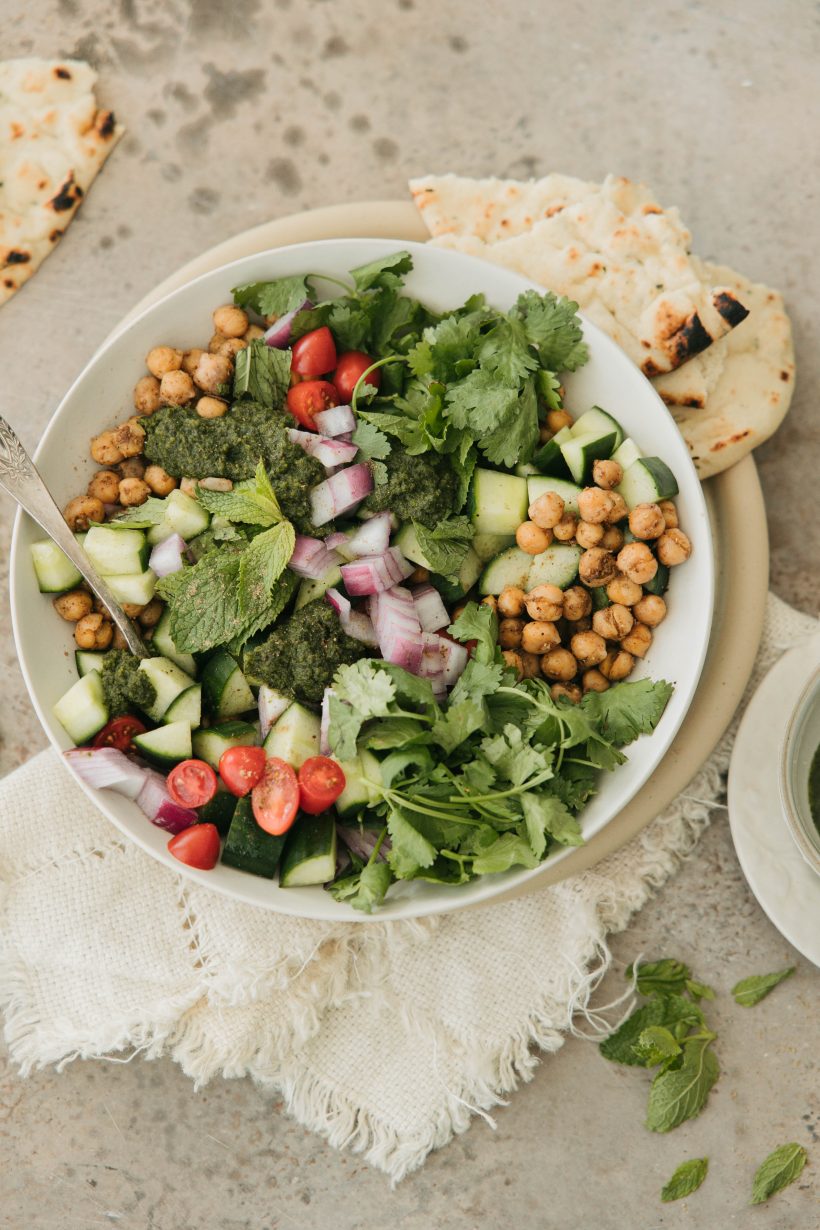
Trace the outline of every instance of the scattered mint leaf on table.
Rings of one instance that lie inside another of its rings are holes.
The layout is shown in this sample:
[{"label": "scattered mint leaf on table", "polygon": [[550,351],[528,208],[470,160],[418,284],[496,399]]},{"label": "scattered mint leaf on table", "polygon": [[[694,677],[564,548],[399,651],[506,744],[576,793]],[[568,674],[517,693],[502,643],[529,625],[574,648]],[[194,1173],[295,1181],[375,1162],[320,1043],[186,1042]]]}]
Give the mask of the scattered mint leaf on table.
[{"label": "scattered mint leaf on table", "polygon": [[732,988],[732,994],[735,1000],[739,1005],[748,1007],[756,1004],[770,993],[779,984],[794,973],[796,967],[793,966],[778,972],[764,975],[754,975],[741,980]]},{"label": "scattered mint leaf on table", "polygon": [[262,317],[270,316],[279,317],[300,307],[312,294],[308,284],[309,275],[281,278],[273,281],[249,283],[234,287],[231,293],[237,305],[255,312]]},{"label": "scattered mint leaf on table", "polygon": [[679,1165],[661,1191],[661,1201],[666,1202],[672,1202],[690,1195],[700,1187],[706,1178],[708,1170],[708,1158],[696,1158],[684,1162]]},{"label": "scattered mint leaf on table", "polygon": [[808,1155],[804,1147],[796,1143],[788,1143],[777,1148],[765,1159],[756,1172],[753,1181],[751,1204],[763,1203],[772,1195],[780,1191],[793,1182],[801,1173],[808,1159]]},{"label": "scattered mint leaf on table", "polygon": [[680,1054],[682,1049],[680,1044],[668,1028],[658,1025],[652,1025],[641,1031],[634,1048],[636,1053],[643,1064],[648,1067],[652,1067],[665,1061],[674,1058]]},{"label": "scattered mint leaf on table", "polygon": [[703,1034],[684,1040],[683,1051],[683,1061],[679,1067],[660,1072],[653,1081],[649,1096],[646,1125],[651,1131],[666,1132],[676,1127],[681,1123],[700,1114],[705,1105],[710,1090],[718,1078],[720,1069],[716,1056],[710,1048],[716,1035],[706,1030]]},{"label": "scattered mint leaf on table", "polygon": [[285,401],[290,381],[291,351],[267,346],[263,339],[257,338],[236,354],[233,393],[235,400],[245,397],[268,408],[280,408]]},{"label": "scattered mint leaf on table", "polygon": [[[683,992],[690,974],[689,967],[679,961],[667,958],[653,962],[639,963],[637,967],[636,988],[641,995],[648,996],[656,992],[663,994]],[[635,974],[635,967],[631,964],[625,969],[625,977],[630,980]]]},{"label": "scattered mint leaf on table", "polygon": [[715,998],[715,991],[707,985],[687,977],[685,984],[685,989],[693,999],[698,1000],[705,999],[713,1002]]},{"label": "scattered mint leaf on table", "polygon": [[637,1053],[635,1048],[642,1033],[652,1026],[664,1026],[679,1040],[690,1028],[703,1025],[704,1020],[703,1013],[697,1005],[683,996],[670,995],[652,999],[638,1009],[612,1034],[599,1044],[599,1051],[607,1060],[633,1066],[647,1066],[646,1059]]}]

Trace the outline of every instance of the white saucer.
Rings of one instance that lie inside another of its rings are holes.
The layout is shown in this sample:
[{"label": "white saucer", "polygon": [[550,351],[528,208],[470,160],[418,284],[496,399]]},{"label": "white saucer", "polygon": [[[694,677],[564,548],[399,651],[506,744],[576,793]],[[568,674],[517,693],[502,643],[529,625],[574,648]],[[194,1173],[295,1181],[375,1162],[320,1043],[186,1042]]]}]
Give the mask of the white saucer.
[{"label": "white saucer", "polygon": [[781,740],[789,717],[811,672],[820,664],[820,634],[783,655],[762,682],[746,710],[735,741],[728,781],[729,822],[738,859],[752,892],[775,927],[798,951],[820,967],[820,877],[808,866],[791,838],[781,807],[778,787]]}]

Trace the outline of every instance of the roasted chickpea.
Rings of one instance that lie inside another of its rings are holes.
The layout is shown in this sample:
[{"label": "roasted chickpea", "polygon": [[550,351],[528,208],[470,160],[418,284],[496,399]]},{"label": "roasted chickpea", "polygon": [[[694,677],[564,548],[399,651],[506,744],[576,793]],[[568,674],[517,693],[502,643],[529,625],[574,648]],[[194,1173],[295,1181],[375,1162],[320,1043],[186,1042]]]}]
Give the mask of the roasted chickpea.
[{"label": "roasted chickpea", "polygon": [[124,455],[115,438],[114,430],[108,430],[93,438],[90,445],[90,452],[93,459],[99,464],[105,466],[114,465],[122,461]]},{"label": "roasted chickpea", "polygon": [[89,650],[105,650],[110,646],[113,636],[113,628],[111,622],[101,613],[95,612],[84,616],[78,621],[75,627],[75,641],[80,649]]},{"label": "roasted chickpea", "polygon": [[193,377],[195,371],[201,357],[204,352],[202,348],[192,348],[184,352],[182,362],[182,369],[189,375]]},{"label": "roasted chickpea", "polygon": [[616,577],[618,571],[615,559],[612,554],[599,547],[595,547],[586,550],[579,561],[579,576],[586,586],[595,587],[606,585]]},{"label": "roasted chickpea", "polygon": [[87,494],[100,500],[104,503],[117,503],[118,497],[119,474],[111,470],[101,470],[96,473],[89,482],[87,489]]},{"label": "roasted chickpea", "polygon": [[585,693],[590,691],[601,692],[605,692],[610,686],[608,679],[597,669],[593,668],[584,672],[582,676],[582,686]]},{"label": "roasted chickpea", "polygon": [[[491,610],[497,613],[498,609],[498,601],[495,595],[490,594],[485,596],[481,600],[481,604],[489,606]],[[428,574],[428,580],[429,578],[429,572]]]},{"label": "roasted chickpea", "polygon": [[144,609],[143,604],[127,603],[120,603],[125,614],[131,619],[136,619],[140,616]]},{"label": "roasted chickpea", "polygon": [[88,530],[90,522],[103,522],[105,515],[105,511],[102,500],[96,497],[87,495],[78,497],[70,501],[64,511],[64,518],[71,529],[76,532]]},{"label": "roasted chickpea", "polygon": [[667,529],[679,527],[679,522],[677,510],[675,504],[670,500],[664,500],[659,502],[659,507],[664,517],[665,524]]},{"label": "roasted chickpea", "polygon": [[599,670],[612,683],[620,681],[627,677],[631,672],[634,666],[635,660],[633,656],[623,649],[618,649],[609,652],[606,657],[600,664]]},{"label": "roasted chickpea", "polygon": [[166,373],[161,380],[160,389],[163,404],[175,405],[179,406],[187,404],[195,397],[196,391],[192,377],[187,373],[181,370]]},{"label": "roasted chickpea", "polygon": [[579,493],[578,503],[581,520],[589,523],[600,524],[610,519],[610,514],[613,504],[613,494],[596,487],[587,487]]},{"label": "roasted chickpea", "polygon": [[516,673],[517,679],[520,680],[524,677],[524,671],[522,657],[520,653],[510,650],[502,651],[502,656],[508,668],[513,669]]},{"label": "roasted chickpea", "polygon": [[142,452],[145,440],[145,431],[138,423],[129,421],[121,425],[114,430],[114,441],[121,454],[121,459],[139,456]]},{"label": "roasted chickpea", "polygon": [[562,542],[569,542],[575,538],[578,523],[577,519],[573,514],[565,512],[561,520],[553,529],[553,534],[555,539]]},{"label": "roasted chickpea", "polygon": [[[113,637],[111,647],[115,649],[125,650],[129,647],[121,631],[114,625],[113,632]],[[142,635],[144,640],[148,640],[147,629],[146,633]]]},{"label": "roasted chickpea", "polygon": [[255,324],[249,325],[249,326],[244,335],[244,339],[249,343],[254,340],[260,339],[264,337],[265,330]]},{"label": "roasted chickpea", "polygon": [[160,394],[160,382],[154,375],[145,375],[135,385],[133,396],[134,406],[141,415],[150,415],[160,408],[162,401]]},{"label": "roasted chickpea", "polygon": [[525,594],[523,590],[517,587],[508,586],[504,588],[498,596],[498,613],[504,617],[518,617],[523,613],[525,604]]},{"label": "roasted chickpea", "polygon": [[624,544],[624,535],[621,529],[615,526],[610,525],[605,528],[604,534],[600,544],[605,550],[615,553],[619,551]]},{"label": "roasted chickpea", "polygon": [[421,566],[417,566],[408,578],[408,582],[415,584],[423,584],[429,581],[429,571]]},{"label": "roasted chickpea", "polygon": [[582,698],[582,692],[580,687],[576,684],[554,683],[550,689],[550,695],[553,701],[557,702],[563,698],[568,700],[573,703],[579,703]]},{"label": "roasted chickpea", "polygon": [[192,377],[197,386],[207,393],[217,393],[221,387],[230,381],[233,373],[233,364],[227,356],[203,352]]},{"label": "roasted chickpea", "polygon": [[587,522],[583,520],[579,522],[576,532],[576,540],[577,544],[585,549],[600,545],[604,536],[604,530],[603,525]]},{"label": "roasted chickpea", "polygon": [[53,604],[56,611],[64,620],[75,623],[91,613],[93,604],[92,597],[88,592],[81,589],[76,589],[63,594],[53,600]]},{"label": "roasted chickpea", "polygon": [[572,653],[564,648],[554,648],[541,657],[541,672],[547,678],[558,681],[568,682],[574,679],[579,665]]},{"label": "roasted chickpea", "polygon": [[631,607],[638,602],[642,595],[642,588],[625,576],[617,576],[607,587],[606,592],[612,603],[620,604],[627,607]]},{"label": "roasted chickpea", "polygon": [[636,538],[644,540],[653,540],[659,537],[665,530],[665,521],[662,511],[656,503],[642,503],[634,507],[629,514],[629,527],[632,533]]},{"label": "roasted chickpea", "polygon": [[513,618],[506,618],[499,621],[498,642],[502,649],[519,649],[522,644],[522,634],[525,620]]},{"label": "roasted chickpea", "polygon": [[212,315],[215,329],[225,337],[240,338],[247,330],[249,326],[249,317],[243,309],[233,304],[227,304],[217,308]]},{"label": "roasted chickpea", "polygon": [[525,624],[522,631],[521,646],[525,652],[540,655],[560,644],[560,635],[554,623],[540,620],[535,620]]},{"label": "roasted chickpea", "polygon": [[543,584],[536,587],[525,596],[525,604],[527,612],[531,619],[552,622],[562,617],[563,611],[563,592],[558,586],[550,584]]},{"label": "roasted chickpea", "polygon": [[662,596],[651,594],[645,594],[633,607],[633,614],[637,620],[651,628],[657,626],[667,617],[667,604]]},{"label": "roasted chickpea", "polygon": [[552,532],[541,528],[531,521],[520,524],[516,532],[516,543],[520,549],[531,555],[539,554],[548,548],[552,539]]},{"label": "roasted chickpea", "polygon": [[120,478],[143,478],[146,466],[140,457],[133,457],[125,460],[118,465],[117,469]]},{"label": "roasted chickpea", "polygon": [[151,489],[144,479],[136,477],[123,478],[119,485],[119,501],[124,507],[140,505],[146,501],[151,493]]},{"label": "roasted chickpea", "polygon": [[577,632],[588,631],[592,628],[592,619],[590,615],[581,618],[573,622],[573,625],[570,631],[572,635]]},{"label": "roasted chickpea", "polygon": [[671,528],[663,532],[657,541],[657,553],[659,561],[666,566],[675,566],[687,561],[692,552],[691,542],[686,534],[678,528]]},{"label": "roasted chickpea", "polygon": [[239,351],[247,347],[248,343],[244,340],[240,338],[222,338],[221,342],[210,352],[225,356],[234,361]]},{"label": "roasted chickpea", "polygon": [[613,525],[627,518],[628,514],[628,509],[625,501],[622,495],[617,491],[613,490],[608,493],[611,498],[611,506],[607,520],[607,524]]},{"label": "roasted chickpea", "polygon": [[542,529],[553,529],[562,519],[564,512],[564,501],[556,492],[545,492],[529,505],[528,513],[529,519]]},{"label": "roasted chickpea", "polygon": [[641,623],[635,622],[631,632],[621,640],[621,647],[635,657],[643,658],[648,650],[652,642],[652,633],[649,627]]},{"label": "roasted chickpea", "polygon": [[539,443],[543,445],[553,438],[553,434],[545,423],[539,424]]},{"label": "roasted chickpea", "polygon": [[145,628],[153,628],[158,622],[161,617],[164,608],[162,603],[159,599],[155,598],[145,606],[142,609],[138,616],[140,624]]},{"label": "roasted chickpea", "polygon": [[217,398],[209,396],[200,397],[196,405],[196,413],[202,417],[208,419],[218,418],[223,416],[227,410],[227,403]]},{"label": "roasted chickpea", "polygon": [[617,566],[623,574],[638,585],[642,585],[653,579],[657,571],[658,564],[650,549],[644,542],[630,542],[625,545],[617,555]]},{"label": "roasted chickpea", "polygon": [[169,346],[160,346],[152,349],[146,357],[146,365],[152,375],[161,380],[166,373],[177,370],[182,366],[183,352]]},{"label": "roasted chickpea", "polygon": [[602,489],[609,490],[618,486],[623,478],[623,468],[617,461],[600,459],[593,462],[593,479],[595,484]]},{"label": "roasted chickpea", "polygon": [[563,592],[563,617],[570,621],[576,621],[586,616],[591,612],[592,606],[591,595],[581,586],[573,586]]},{"label": "roasted chickpea", "polygon": [[233,484],[232,480],[221,477],[214,476],[200,479],[197,485],[207,490],[224,493],[230,492],[233,488]]},{"label": "roasted chickpea", "polygon": [[604,638],[595,631],[576,632],[570,642],[570,648],[579,665],[583,669],[596,666],[606,657],[607,649]]},{"label": "roasted chickpea", "polygon": [[144,472],[144,480],[152,492],[157,496],[164,497],[177,487],[177,480],[171,476],[159,465],[148,465]]},{"label": "roasted chickpea", "polygon": [[573,421],[571,416],[565,409],[556,409],[554,410],[549,410],[546,415],[546,424],[551,432],[556,433],[566,427],[571,427]]},{"label": "roasted chickpea", "polygon": [[595,612],[593,616],[593,629],[602,637],[608,640],[619,641],[631,631],[634,623],[634,618],[629,607],[618,603],[613,604]]},{"label": "roasted chickpea", "polygon": [[522,650],[520,654],[523,676],[525,678],[536,678],[540,673],[540,662],[541,660],[539,656]]}]

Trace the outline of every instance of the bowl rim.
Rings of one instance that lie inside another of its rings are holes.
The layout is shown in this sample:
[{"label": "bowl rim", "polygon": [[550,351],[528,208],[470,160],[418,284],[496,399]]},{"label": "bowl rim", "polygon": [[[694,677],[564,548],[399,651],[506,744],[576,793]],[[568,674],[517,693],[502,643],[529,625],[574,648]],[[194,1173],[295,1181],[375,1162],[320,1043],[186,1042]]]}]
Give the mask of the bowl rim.
[{"label": "bowl rim", "polygon": [[[810,711],[816,705],[820,706],[820,666],[809,678],[801,692],[789,718],[782,740],[779,761],[779,788],[780,798],[789,833],[803,858],[816,873],[820,876],[820,836],[813,838],[807,822],[798,803],[794,784],[795,768],[795,751],[800,730]],[[812,818],[812,827],[817,830]]]}]

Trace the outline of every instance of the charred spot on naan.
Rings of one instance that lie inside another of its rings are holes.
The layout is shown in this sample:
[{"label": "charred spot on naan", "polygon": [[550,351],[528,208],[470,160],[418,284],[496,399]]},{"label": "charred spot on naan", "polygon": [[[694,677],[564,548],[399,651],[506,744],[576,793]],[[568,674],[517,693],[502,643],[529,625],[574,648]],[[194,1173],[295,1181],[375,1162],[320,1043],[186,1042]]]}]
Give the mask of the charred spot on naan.
[{"label": "charred spot on naan", "polygon": [[83,190],[75,179],[72,171],[61,186],[57,194],[47,203],[47,207],[59,212],[74,209],[80,202],[84,195]]},{"label": "charred spot on naan", "polygon": [[71,72],[63,65],[54,66],[53,72],[55,77],[64,80],[71,80],[72,78]]},{"label": "charred spot on naan", "polygon": [[99,111],[96,117],[94,126],[96,131],[101,137],[108,138],[113,135],[116,127],[116,119],[113,111]]},{"label": "charred spot on naan", "polygon": [[736,328],[749,314],[749,310],[729,291],[718,291],[713,296],[713,304],[719,314],[731,328]]},{"label": "charred spot on naan", "polygon": [[31,253],[16,249],[12,249],[6,253],[3,267],[16,264],[23,264],[31,261]]}]

